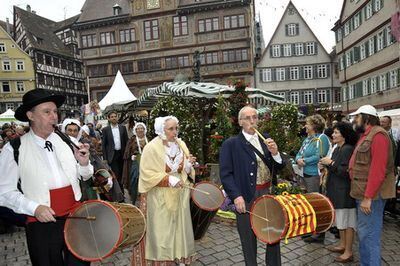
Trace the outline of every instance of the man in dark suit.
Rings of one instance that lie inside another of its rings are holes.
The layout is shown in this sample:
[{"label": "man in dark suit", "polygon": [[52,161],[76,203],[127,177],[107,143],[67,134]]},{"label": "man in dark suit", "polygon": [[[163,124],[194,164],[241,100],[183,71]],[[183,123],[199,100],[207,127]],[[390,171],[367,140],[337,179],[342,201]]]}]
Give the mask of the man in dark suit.
[{"label": "man in dark suit", "polygon": [[128,137],[126,127],[118,124],[117,112],[111,112],[107,115],[110,125],[110,126],[105,127],[102,132],[103,133],[102,140],[102,145],[103,157],[108,163],[112,170],[115,174],[119,183],[121,188],[123,188],[121,180],[122,176],[123,162],[123,155],[128,141]]},{"label": "man in dark suit", "polygon": [[[276,171],[284,168],[284,163],[281,157],[275,142],[267,135],[265,143],[259,138],[254,129],[257,127],[258,118],[257,111],[249,105],[240,110],[238,117],[242,131],[236,136],[230,138],[223,143],[220,153],[220,173],[221,179],[224,189],[228,195],[234,202],[237,214],[237,226],[241,242],[246,265],[251,266],[257,265],[257,242],[256,237],[251,227],[249,214],[246,212],[257,197],[268,194],[271,184],[276,182]],[[281,265],[280,250],[280,243],[272,245],[267,245],[266,260],[266,265]]]}]

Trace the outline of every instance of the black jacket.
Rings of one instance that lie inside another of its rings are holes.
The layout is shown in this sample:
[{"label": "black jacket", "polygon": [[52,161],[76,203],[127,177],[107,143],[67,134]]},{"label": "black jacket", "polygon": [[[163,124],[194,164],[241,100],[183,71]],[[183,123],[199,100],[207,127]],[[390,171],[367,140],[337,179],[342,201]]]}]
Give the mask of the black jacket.
[{"label": "black jacket", "polygon": [[[102,143],[103,159],[108,161],[110,165],[113,159],[115,150],[115,146],[112,131],[111,126],[106,126],[102,131],[103,134],[102,139]],[[127,130],[126,132],[126,127],[121,125],[118,125],[120,134],[121,148],[121,153],[123,156],[128,141]]]}]

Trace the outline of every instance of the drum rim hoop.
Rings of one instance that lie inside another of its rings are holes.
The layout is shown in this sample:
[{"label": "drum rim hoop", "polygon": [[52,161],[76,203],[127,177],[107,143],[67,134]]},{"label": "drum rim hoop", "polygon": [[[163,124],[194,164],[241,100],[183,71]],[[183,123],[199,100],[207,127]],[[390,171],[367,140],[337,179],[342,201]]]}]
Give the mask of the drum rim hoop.
[{"label": "drum rim hoop", "polygon": [[[222,206],[223,202],[222,201],[221,205],[216,208],[205,208],[201,206],[199,206],[200,204],[195,200],[193,195],[195,191],[192,190],[190,194],[191,198],[197,207],[203,210],[212,212],[217,210]],[[221,189],[214,183],[210,181],[201,181],[197,183],[195,183],[193,187],[196,188],[198,185],[203,184],[209,184],[217,188],[219,192],[222,196],[222,198],[225,198],[223,194]]]},{"label": "drum rim hoop", "polygon": [[284,216],[284,229],[279,239],[280,240],[278,240],[274,242],[267,241],[263,239],[259,238],[254,229],[253,220],[253,215],[249,214],[247,215],[249,215],[251,227],[253,231],[257,238],[258,239],[262,242],[266,244],[275,244],[277,243],[285,237],[288,230],[288,224],[289,224],[288,220],[288,216],[285,210],[283,205],[277,200],[276,200],[274,195],[263,195],[254,200],[254,201],[250,209],[251,212],[253,212],[256,205],[259,201],[265,198],[270,198],[274,200],[282,207],[282,211]]}]

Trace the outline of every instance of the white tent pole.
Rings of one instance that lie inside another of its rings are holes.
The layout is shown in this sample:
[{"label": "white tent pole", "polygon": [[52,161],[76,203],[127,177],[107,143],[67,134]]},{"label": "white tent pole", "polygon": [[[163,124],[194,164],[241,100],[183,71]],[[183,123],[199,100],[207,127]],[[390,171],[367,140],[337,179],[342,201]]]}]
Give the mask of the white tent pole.
[{"label": "white tent pole", "polygon": [[88,103],[90,103],[90,91],[89,80],[89,76],[87,76],[87,87],[88,99]]}]

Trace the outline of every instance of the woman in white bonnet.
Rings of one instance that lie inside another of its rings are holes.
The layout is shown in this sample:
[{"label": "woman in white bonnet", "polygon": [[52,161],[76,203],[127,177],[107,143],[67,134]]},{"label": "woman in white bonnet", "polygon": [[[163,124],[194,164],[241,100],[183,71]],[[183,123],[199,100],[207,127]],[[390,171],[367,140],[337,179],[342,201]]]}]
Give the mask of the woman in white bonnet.
[{"label": "woman in white bonnet", "polygon": [[178,119],[173,116],[156,118],[154,127],[157,136],[144,147],[140,163],[139,190],[140,196],[140,207],[147,218],[147,229],[146,234],[141,243],[134,248],[132,260],[132,265],[190,265],[195,259],[195,248],[190,209],[190,190],[184,187],[190,185],[189,178],[194,179],[194,170],[193,165],[197,159],[190,154],[184,142],[177,138],[178,132]]},{"label": "woman in white bonnet", "polygon": [[128,188],[130,196],[131,196],[132,204],[135,204],[138,194],[138,187],[139,169],[140,157],[142,153],[144,147],[148,142],[146,135],[147,131],[147,128],[145,124],[141,122],[136,122],[133,128],[133,136],[130,138],[125,150],[124,157],[123,155],[124,163],[122,175],[122,180],[124,188]]}]

